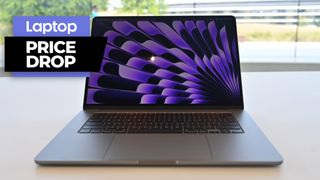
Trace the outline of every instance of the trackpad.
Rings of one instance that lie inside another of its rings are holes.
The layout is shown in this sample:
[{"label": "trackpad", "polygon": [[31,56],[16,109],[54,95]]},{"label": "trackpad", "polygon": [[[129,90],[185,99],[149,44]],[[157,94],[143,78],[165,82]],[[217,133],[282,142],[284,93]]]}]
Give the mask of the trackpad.
[{"label": "trackpad", "polygon": [[138,160],[187,160],[198,159],[196,160],[205,159],[211,159],[210,151],[207,142],[205,135],[196,135],[192,134],[188,135],[184,134],[120,134],[115,136],[111,145],[106,154],[105,159]]}]

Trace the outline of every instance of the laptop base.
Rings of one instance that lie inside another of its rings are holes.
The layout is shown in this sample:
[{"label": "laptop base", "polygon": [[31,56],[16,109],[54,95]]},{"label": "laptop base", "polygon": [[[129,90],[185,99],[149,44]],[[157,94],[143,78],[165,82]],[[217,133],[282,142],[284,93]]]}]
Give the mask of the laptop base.
[{"label": "laptop base", "polygon": [[283,159],[245,111],[237,110],[231,111],[245,132],[241,134],[82,134],[77,132],[90,116],[98,111],[81,111],[35,158],[36,163],[42,165],[168,165],[185,166],[189,165],[193,166],[200,165],[278,165],[282,163]]}]

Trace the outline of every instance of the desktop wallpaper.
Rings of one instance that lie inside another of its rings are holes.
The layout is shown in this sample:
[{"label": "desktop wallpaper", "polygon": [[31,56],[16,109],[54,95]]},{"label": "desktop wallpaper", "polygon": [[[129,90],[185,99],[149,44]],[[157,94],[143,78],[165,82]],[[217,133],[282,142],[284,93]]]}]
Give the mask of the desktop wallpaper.
[{"label": "desktop wallpaper", "polygon": [[140,104],[161,105],[165,104],[178,105],[240,105],[242,102],[240,79],[240,69],[239,64],[236,33],[234,24],[227,21],[220,21],[212,19],[201,19],[197,20],[191,19],[172,20],[160,21],[159,20],[111,20],[99,26],[104,26],[103,35],[107,40],[100,71],[91,73],[87,86],[87,91],[86,104],[92,104],[115,105],[136,105]]}]

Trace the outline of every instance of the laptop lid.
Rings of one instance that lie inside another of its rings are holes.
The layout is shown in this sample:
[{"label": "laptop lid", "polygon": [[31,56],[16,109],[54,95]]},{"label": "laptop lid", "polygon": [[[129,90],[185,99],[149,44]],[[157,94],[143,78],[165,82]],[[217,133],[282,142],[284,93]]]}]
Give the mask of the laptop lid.
[{"label": "laptop lid", "polygon": [[84,109],[101,108],[214,108],[243,108],[243,101],[239,57],[236,24],[235,18],[231,16],[141,16],[137,17],[95,17],[92,26],[92,36],[104,36],[107,40],[100,71],[91,73],[86,81],[84,103]]}]

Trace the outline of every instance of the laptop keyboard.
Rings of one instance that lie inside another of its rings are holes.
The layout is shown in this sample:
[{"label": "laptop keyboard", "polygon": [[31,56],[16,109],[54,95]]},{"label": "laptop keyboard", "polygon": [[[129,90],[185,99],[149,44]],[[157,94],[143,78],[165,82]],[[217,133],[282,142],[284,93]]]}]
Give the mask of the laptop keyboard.
[{"label": "laptop keyboard", "polygon": [[207,133],[244,133],[243,129],[241,128],[239,124],[232,115],[232,113],[215,113],[211,112],[207,113],[197,112],[161,112],[125,113],[121,112],[121,113],[115,112],[117,113],[99,113],[92,115],[80,129],[78,132],[82,134],[91,133],[95,134],[98,133],[200,133],[198,134]]}]

